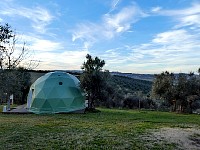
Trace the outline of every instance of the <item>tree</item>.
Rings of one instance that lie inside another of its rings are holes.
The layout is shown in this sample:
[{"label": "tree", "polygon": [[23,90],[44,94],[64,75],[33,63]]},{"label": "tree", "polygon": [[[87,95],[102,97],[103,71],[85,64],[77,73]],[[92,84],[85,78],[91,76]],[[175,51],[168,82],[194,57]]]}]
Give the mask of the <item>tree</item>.
[{"label": "tree", "polygon": [[172,103],[173,97],[173,88],[174,78],[174,74],[172,73],[170,73],[166,71],[167,72],[162,72],[161,74],[155,75],[155,79],[153,83],[152,90],[152,94],[154,97],[161,98],[168,101],[168,103]]},{"label": "tree", "polygon": [[105,61],[98,58],[99,57],[92,58],[92,56],[88,54],[86,56],[86,62],[84,62],[81,68],[83,71],[83,72],[80,78],[81,84],[81,86],[85,91],[87,95],[88,99],[88,109],[93,110],[91,109],[95,109],[95,101],[100,100],[101,100],[101,93],[104,86],[105,88],[106,83],[105,81],[108,76],[109,72],[106,72],[102,71],[103,66],[105,65]]},{"label": "tree", "polygon": [[[22,68],[24,67],[19,67],[23,64],[21,64],[25,59],[28,53],[25,42],[21,43],[18,45],[16,45],[17,39],[16,40],[16,35],[15,33],[8,24],[4,24],[6,25],[0,25],[0,82],[0,92],[8,102],[9,104],[9,98],[11,94],[19,95],[22,93],[21,89],[23,89],[25,85],[24,82],[30,83],[30,74],[27,73],[27,69]],[[22,45],[20,49],[19,45],[21,45]]]},{"label": "tree", "polygon": [[19,66],[20,66],[20,63],[24,60],[28,53],[28,48],[27,50],[25,42],[22,43],[22,47],[19,49],[17,48],[16,43],[17,41],[15,32],[14,32],[8,24],[3,25],[5,26],[1,25],[0,26],[0,68],[3,69],[10,69],[8,70],[14,69]]},{"label": "tree", "polygon": [[152,96],[156,98],[163,99],[168,102],[172,107],[173,105],[173,111],[178,111],[182,112],[186,111],[188,112],[192,112],[192,103],[198,99],[200,98],[200,78],[197,77],[194,73],[186,74],[179,73],[178,75],[174,76],[174,74],[170,73],[166,71],[167,72],[164,72],[155,76],[156,77],[153,84],[152,92]]}]

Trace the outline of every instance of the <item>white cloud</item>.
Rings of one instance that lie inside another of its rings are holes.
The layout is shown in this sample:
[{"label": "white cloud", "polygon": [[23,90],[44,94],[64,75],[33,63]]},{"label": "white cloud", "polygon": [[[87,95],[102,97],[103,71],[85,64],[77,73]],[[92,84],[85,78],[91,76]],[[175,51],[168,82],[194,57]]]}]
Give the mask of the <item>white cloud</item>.
[{"label": "white cloud", "polygon": [[47,9],[41,7],[37,7],[29,8],[21,6],[18,5],[13,2],[9,2],[11,3],[1,3],[0,10],[1,8],[0,14],[2,15],[9,16],[14,18],[19,17],[23,17],[31,21],[32,26],[37,32],[41,33],[45,33],[46,31],[46,26],[52,21],[54,17],[51,15]]},{"label": "white cloud", "polygon": [[154,7],[150,10],[153,12],[158,12],[163,8],[159,6],[155,7]]},{"label": "white cloud", "polygon": [[174,27],[177,28],[188,26],[194,26],[194,28],[192,29],[200,28],[200,13],[196,15],[191,15],[180,17],[179,18],[180,23],[179,24]]},{"label": "white cloud", "polygon": [[173,30],[157,34],[155,38],[151,41],[153,41],[153,43],[158,44],[167,44],[178,43],[176,42],[180,43],[181,41],[181,44],[184,40],[185,42],[190,39],[191,39],[193,35],[188,34],[187,31],[182,29],[183,30]]},{"label": "white cloud", "polygon": [[77,25],[72,34],[72,41],[75,41],[79,39],[85,42],[85,41],[90,42],[90,46],[91,45],[99,40],[111,39],[117,36],[118,35],[128,31],[132,25],[132,24],[136,22],[142,17],[148,16],[135,4],[132,4],[132,5],[122,8],[121,10],[116,13],[111,13],[103,15],[101,21],[98,23],[89,22],[85,23],[81,23]]},{"label": "white cloud", "polygon": [[177,25],[175,25],[175,28],[180,28],[190,26],[195,29],[198,28],[200,28],[200,3],[193,3],[190,7],[183,9],[167,10],[163,10],[163,9],[159,11],[158,12],[159,15],[168,16],[169,16],[173,17],[176,22],[177,20]]},{"label": "white cloud", "polygon": [[145,15],[137,6],[133,5],[126,7],[121,10],[121,11],[116,14],[108,14],[104,15],[103,20],[105,26],[107,30],[107,31],[112,32],[113,36],[112,34],[111,39],[114,35],[116,33],[124,32],[130,29],[132,23],[135,23],[140,18],[145,16]]},{"label": "white cloud", "polygon": [[191,5],[192,6],[184,9],[170,10],[164,10],[161,12],[160,13],[160,14],[170,16],[186,16],[200,13],[200,3],[194,3]]},{"label": "white cloud", "polygon": [[52,40],[45,39],[39,36],[33,35],[19,35],[17,36],[21,38],[19,40],[22,42],[24,42],[28,44],[29,49],[36,51],[53,51],[60,50],[64,49],[64,47],[61,42],[57,42]]},{"label": "white cloud", "polygon": [[77,50],[69,51],[71,50],[66,50],[66,51],[61,53],[49,52],[41,52],[37,57],[37,59],[42,60],[40,63],[40,64],[38,69],[44,69],[55,70],[55,68],[59,70],[60,69],[72,69],[70,70],[76,69],[80,70],[80,68],[82,64],[85,57],[89,52],[86,50],[80,51],[82,50]]},{"label": "white cloud", "polygon": [[36,39],[38,40],[35,40],[31,47],[31,49],[35,50],[46,51],[55,51],[60,49],[64,49],[63,48],[61,44],[62,43],[56,42],[55,42],[48,40],[40,39]]}]

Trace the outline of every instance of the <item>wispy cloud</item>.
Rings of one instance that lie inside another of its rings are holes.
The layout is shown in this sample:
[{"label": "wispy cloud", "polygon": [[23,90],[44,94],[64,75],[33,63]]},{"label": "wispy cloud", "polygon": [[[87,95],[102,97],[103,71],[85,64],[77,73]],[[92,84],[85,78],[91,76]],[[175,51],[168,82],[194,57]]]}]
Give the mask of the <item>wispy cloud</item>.
[{"label": "wispy cloud", "polygon": [[133,45],[126,45],[123,47],[116,48],[114,49],[110,49],[106,51],[102,54],[97,55],[105,60],[108,68],[113,68],[110,70],[121,70],[123,65],[123,72],[130,72],[151,73],[158,73],[166,70],[174,72],[180,72],[180,71],[184,72],[195,71],[195,69],[199,67],[199,63],[200,53],[199,51],[200,47],[200,35],[195,35],[186,30],[182,29],[173,29],[168,31],[156,34],[150,42],[132,46]]},{"label": "wispy cloud", "polygon": [[50,13],[47,9],[41,7],[37,7],[29,8],[18,5],[13,2],[7,2],[4,1],[0,3],[1,4],[0,9],[1,9],[0,14],[2,15],[11,17],[16,18],[23,17],[27,19],[31,22],[32,26],[35,30],[36,31],[40,33],[45,33],[46,29],[46,26],[50,24],[54,17]]},{"label": "wispy cloud", "polygon": [[104,23],[106,28],[107,28],[107,31],[110,31],[111,35],[107,37],[113,38],[115,33],[122,33],[130,29],[131,25],[136,22],[142,17],[144,17],[147,15],[141,11],[136,5],[132,5],[127,7],[126,7],[121,10],[118,13],[114,14],[108,14],[104,15],[103,20]]},{"label": "wispy cloud", "polygon": [[116,13],[110,13],[103,15],[100,21],[101,22],[96,23],[92,22],[81,23],[77,25],[72,34],[72,41],[75,41],[79,39],[85,42],[86,41],[92,44],[98,41],[99,40],[111,39],[123,33],[128,31],[134,23],[138,21],[141,17],[145,17],[146,15],[135,3],[131,5],[123,8]]},{"label": "wispy cloud", "polygon": [[[125,49],[129,50],[126,56],[122,55],[125,53],[122,51],[108,51],[113,57],[108,58],[111,64],[112,60],[116,60],[115,65],[113,65],[113,68],[120,69],[117,66],[124,64],[123,69],[126,72],[134,72],[134,70],[145,73],[158,73],[166,70],[174,72],[180,72],[180,71],[184,72],[195,71],[195,69],[199,67],[200,49],[200,17],[200,3],[193,3],[192,5],[184,9],[166,10],[160,7],[155,7],[151,9],[152,15],[154,15],[157,13],[158,16],[165,16],[170,17],[174,21],[172,27],[166,31],[159,33],[155,34],[150,42],[145,43],[138,45],[131,46],[127,45],[121,49]],[[118,58],[123,58],[124,61],[117,61]]]},{"label": "wispy cloud", "polygon": [[110,12],[109,10],[109,13],[115,10],[118,4],[119,4],[121,0],[112,0]]},{"label": "wispy cloud", "polygon": [[[142,68],[152,73],[160,72],[165,70],[174,71],[178,72],[181,68],[184,69],[180,71],[182,71],[194,70],[199,65],[198,60],[200,56],[199,50],[200,48],[200,44],[199,36],[193,35],[187,31],[182,29],[180,30],[173,30],[157,34],[152,40],[151,42],[137,46],[129,47],[129,49],[132,49],[132,54],[126,57],[130,60],[132,59],[132,63],[130,63],[129,62],[129,66],[132,64],[134,69],[135,63],[140,64],[142,64]],[[153,71],[158,70],[155,72]],[[196,55],[193,54],[195,53]],[[154,68],[153,70],[151,69]]]},{"label": "wispy cloud", "polygon": [[187,27],[189,26],[193,28],[190,29],[193,29],[200,28],[200,3],[196,3],[198,2],[194,3],[189,7],[184,9],[167,10],[164,10],[164,9],[160,11],[158,11],[158,14],[164,16],[170,16],[174,18],[174,19],[177,23],[174,28],[178,28]]}]

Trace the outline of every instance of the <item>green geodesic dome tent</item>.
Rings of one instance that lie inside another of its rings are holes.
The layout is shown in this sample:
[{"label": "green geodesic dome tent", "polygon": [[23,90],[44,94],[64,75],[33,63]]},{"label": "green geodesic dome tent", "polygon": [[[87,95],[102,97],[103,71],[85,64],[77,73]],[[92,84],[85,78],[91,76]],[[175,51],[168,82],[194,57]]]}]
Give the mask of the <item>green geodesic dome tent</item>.
[{"label": "green geodesic dome tent", "polygon": [[85,109],[85,96],[83,92],[81,90],[79,86],[79,80],[74,76],[64,72],[51,72],[44,75],[39,78],[31,85],[27,100],[27,107],[28,111],[38,114],[45,113],[65,113],[70,112],[81,111]]}]

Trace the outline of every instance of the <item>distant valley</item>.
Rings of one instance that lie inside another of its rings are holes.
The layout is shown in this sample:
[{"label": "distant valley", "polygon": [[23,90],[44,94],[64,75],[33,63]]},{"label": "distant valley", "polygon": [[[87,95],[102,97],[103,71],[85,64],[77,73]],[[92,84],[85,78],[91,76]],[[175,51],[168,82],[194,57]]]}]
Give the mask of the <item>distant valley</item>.
[{"label": "distant valley", "polygon": [[[113,75],[125,77],[136,79],[149,81],[153,81],[154,78],[154,74],[146,74],[130,73],[114,72],[110,72],[111,75]],[[42,75],[45,73],[53,71],[62,71],[73,74],[78,75],[82,73],[82,70],[40,70],[36,71],[32,71],[34,72],[38,72],[34,74],[38,74],[37,75],[36,79],[38,76],[38,75],[41,76],[37,73],[44,73],[42,74],[40,75]],[[34,79],[35,81],[35,78]]]}]

